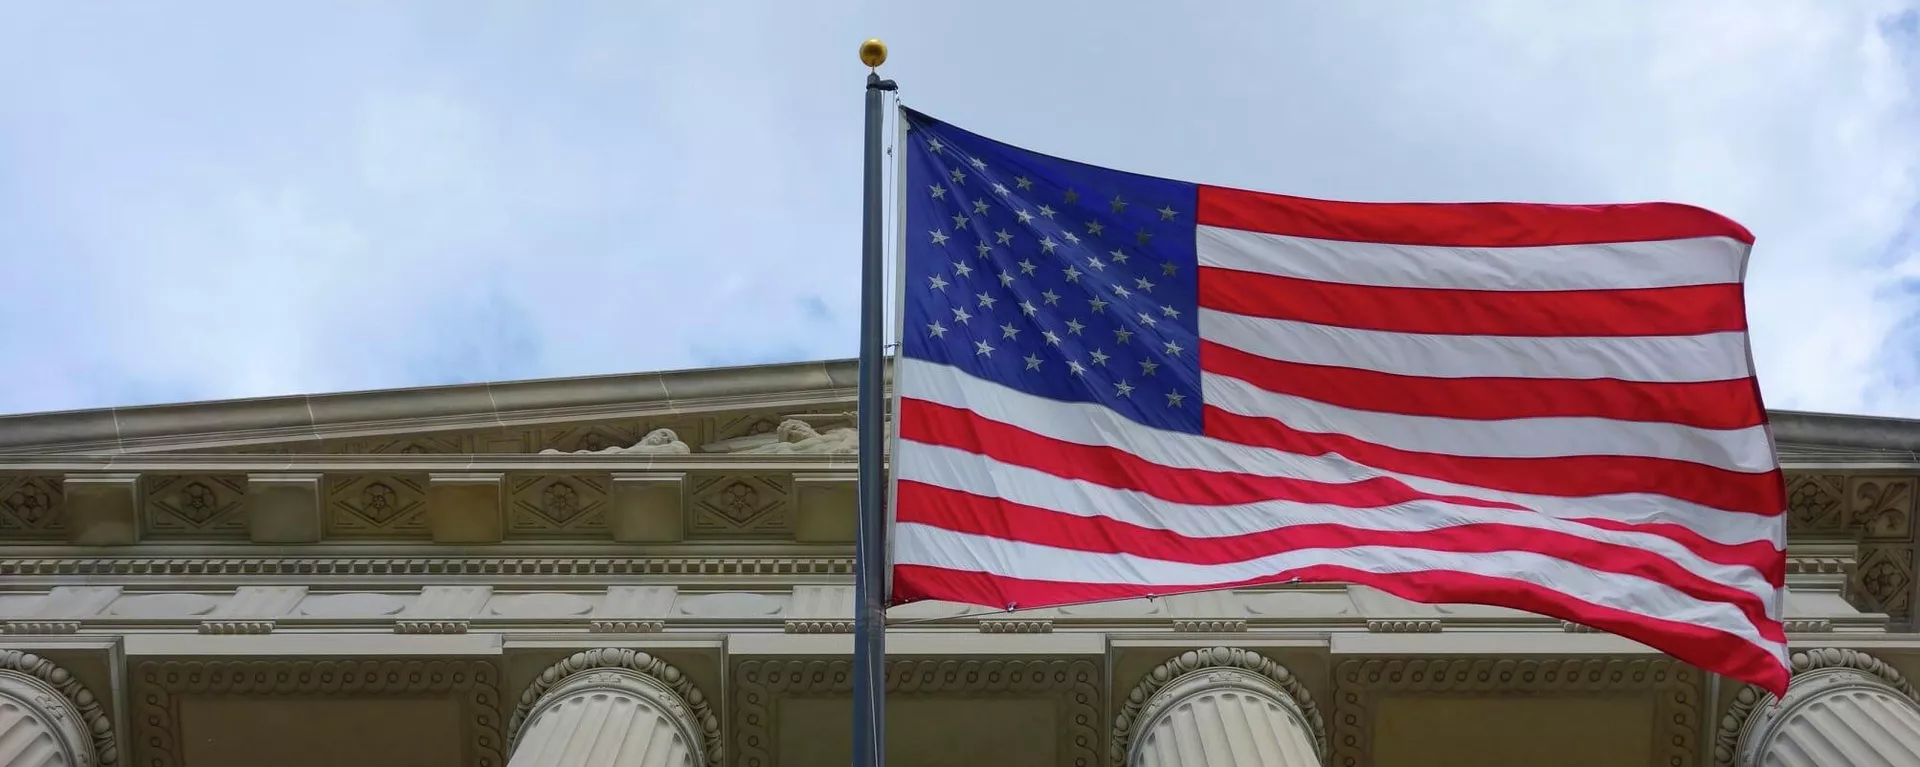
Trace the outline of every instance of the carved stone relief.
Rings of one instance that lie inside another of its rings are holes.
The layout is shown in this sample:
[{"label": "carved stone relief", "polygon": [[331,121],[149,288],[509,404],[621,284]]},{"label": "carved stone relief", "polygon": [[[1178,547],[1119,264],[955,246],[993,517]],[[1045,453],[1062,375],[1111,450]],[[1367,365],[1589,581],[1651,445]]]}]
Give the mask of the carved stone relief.
[{"label": "carved stone relief", "polygon": [[505,739],[497,670],[491,662],[476,660],[305,660],[237,661],[150,661],[139,664],[134,674],[136,692],[132,699],[140,764],[152,767],[178,767],[185,764],[181,742],[192,734],[180,732],[180,699],[191,696],[254,696],[262,698],[296,696],[403,696],[455,698],[460,704],[468,735],[463,763],[484,767],[504,767]]},{"label": "carved stone relief", "polygon": [[243,537],[247,534],[243,511],[247,484],[246,475],[144,475],[142,479],[147,533],[161,537],[171,536],[204,537],[208,536]]},{"label": "carved stone relief", "polygon": [[719,717],[713,710],[706,695],[680,669],[648,653],[636,650],[607,648],[577,652],[547,668],[521,694],[508,726],[508,743],[519,744],[525,726],[550,690],[562,685],[577,675],[599,669],[618,669],[636,672],[662,684],[672,693],[669,699],[652,701],[663,708],[664,712],[697,732],[706,764],[716,767],[725,764],[725,751]]},{"label": "carved stone relief", "polygon": [[531,535],[604,532],[606,528],[604,514],[611,477],[603,474],[581,474],[577,475],[512,475],[507,478],[508,501],[508,534]]},{"label": "carved stone relief", "polygon": [[1914,567],[1914,520],[1917,490],[1914,476],[1854,475],[1828,472],[1788,474],[1790,535],[1857,535],[1860,541],[1859,560],[1848,585],[1851,598],[1864,610],[1886,612],[1895,623],[1905,623],[1913,617]]},{"label": "carved stone relief", "polygon": [[691,516],[689,531],[695,535],[718,536],[774,536],[786,534],[791,528],[792,482],[788,477],[760,475],[696,475],[690,478]]},{"label": "carved stone relief", "polygon": [[0,477],[0,532],[9,537],[63,538],[66,527],[62,506],[63,486],[60,476],[12,475]]},{"label": "carved stone relief", "polygon": [[387,436],[362,439],[331,441],[327,443],[327,452],[339,454],[454,454],[475,452],[478,446],[476,435],[453,433],[438,434]]},{"label": "carved stone relief", "polygon": [[332,535],[351,536],[398,536],[424,538],[428,535],[424,512],[426,505],[426,478],[420,475],[366,474],[326,477],[328,521],[327,532]]},{"label": "carved stone relief", "polygon": [[0,697],[24,692],[24,703],[55,731],[51,733],[67,740],[87,739],[91,742],[65,743],[62,750],[74,752],[69,763],[81,767],[113,767],[121,763],[117,740],[110,716],[102,702],[72,673],[35,654],[11,650],[0,650],[0,675],[17,675],[11,681],[0,676]]},{"label": "carved stone relief", "polygon": [[1188,674],[1207,669],[1240,669],[1253,674],[1264,680],[1297,707],[1298,721],[1303,721],[1317,755],[1324,757],[1327,746],[1327,733],[1321,713],[1306,686],[1284,666],[1258,653],[1240,648],[1214,647],[1185,652],[1152,669],[1132,690],[1116,717],[1110,738],[1110,762],[1115,767],[1126,765],[1129,752],[1145,721],[1153,718],[1150,710],[1157,693]]},{"label": "carved stone relief", "polygon": [[[1796,676],[1823,669],[1849,669],[1861,672],[1877,680],[1908,701],[1920,705],[1920,693],[1892,666],[1873,656],[1851,649],[1818,648],[1791,653],[1789,657],[1790,672]],[[1742,734],[1750,729],[1750,720],[1757,712],[1766,712],[1781,702],[1771,694],[1749,684],[1743,685],[1719,722],[1714,741],[1714,766],[1719,767],[1732,767],[1740,757]]]},{"label": "carved stone relief", "polygon": [[584,446],[570,451],[556,448],[541,449],[541,454],[687,454],[692,452],[673,429],[658,428],[649,431],[638,440],[630,444],[618,443],[606,446],[594,447],[605,439],[601,432],[589,431],[575,442]]}]

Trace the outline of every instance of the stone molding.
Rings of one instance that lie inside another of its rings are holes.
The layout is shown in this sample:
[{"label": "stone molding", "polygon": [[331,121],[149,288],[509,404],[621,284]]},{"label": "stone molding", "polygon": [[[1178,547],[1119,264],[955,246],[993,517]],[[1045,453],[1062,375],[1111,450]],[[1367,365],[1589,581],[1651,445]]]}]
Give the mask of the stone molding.
[{"label": "stone molding", "polygon": [[473,735],[465,762],[480,767],[506,767],[497,669],[488,661],[414,660],[234,661],[150,661],[139,664],[134,675],[138,691],[133,698],[143,767],[179,767],[184,764],[177,707],[179,698],[197,695],[226,695],[267,697],[357,695],[458,696],[464,704],[464,715]]},{"label": "stone molding", "polygon": [[[1099,763],[1100,667],[1090,660],[998,659],[960,660],[934,659],[901,659],[887,661],[885,690],[890,695],[950,695],[964,697],[1053,697],[1062,709],[1064,728],[1061,763],[1077,767],[1095,767]],[[844,695],[852,691],[852,667],[848,660],[748,660],[737,665],[735,675],[734,733],[741,767],[775,767],[778,735],[776,711],[779,699]]]},{"label": "stone molding", "polygon": [[1297,708],[1313,741],[1316,752],[1324,762],[1328,741],[1323,719],[1310,693],[1296,675],[1280,664],[1256,652],[1239,648],[1216,647],[1188,651],[1172,658],[1151,670],[1132,690],[1115,719],[1109,743],[1109,763],[1115,767],[1124,767],[1135,735],[1151,720],[1161,704],[1155,702],[1156,694],[1194,674],[1216,669],[1236,669],[1251,673],[1269,682]]},{"label": "stone molding", "polygon": [[603,577],[608,575],[778,577],[852,574],[852,558],[832,556],[780,556],[544,557],[535,555],[504,557],[462,557],[377,554],[306,557],[61,557],[0,559],[0,576],[296,576],[304,578],[386,576],[519,575]]},{"label": "stone molding", "polygon": [[565,686],[579,676],[606,669],[620,669],[648,677],[664,687],[685,710],[673,710],[674,701],[654,696],[648,697],[698,727],[698,733],[688,730],[689,743],[700,743],[707,764],[717,767],[725,763],[725,749],[718,716],[713,712],[707,698],[690,679],[676,667],[648,653],[629,649],[602,648],[577,652],[548,667],[523,691],[507,727],[507,739],[510,744],[517,743],[521,731],[548,694]]},{"label": "stone molding", "polygon": [[1671,659],[1550,658],[1534,660],[1465,657],[1456,659],[1373,659],[1345,661],[1336,668],[1331,753],[1324,763],[1331,767],[1366,767],[1372,764],[1371,696],[1381,693],[1422,695],[1516,697],[1559,695],[1570,693],[1598,695],[1655,694],[1655,752],[1649,762],[1676,767],[1690,767],[1698,763],[1701,672]]},{"label": "stone molding", "polygon": [[[33,696],[19,700],[50,726],[56,727],[69,737],[82,738],[82,742],[64,744],[81,752],[72,754],[75,767],[114,767],[120,763],[117,741],[110,717],[98,698],[71,672],[36,654],[12,650],[0,650],[0,684],[10,680],[25,691],[31,691]],[[68,713],[78,716],[78,721],[67,720]]]},{"label": "stone molding", "polygon": [[[1789,659],[1790,670],[1796,682],[1804,674],[1830,669],[1844,669],[1854,671],[1872,679],[1897,695],[1920,706],[1920,694],[1895,668],[1874,656],[1856,650],[1835,648],[1819,648],[1790,653]],[[1733,767],[1740,757],[1740,745],[1743,735],[1755,726],[1782,715],[1777,696],[1746,683],[1736,694],[1726,713],[1720,717],[1714,743],[1714,763],[1716,767]]]}]

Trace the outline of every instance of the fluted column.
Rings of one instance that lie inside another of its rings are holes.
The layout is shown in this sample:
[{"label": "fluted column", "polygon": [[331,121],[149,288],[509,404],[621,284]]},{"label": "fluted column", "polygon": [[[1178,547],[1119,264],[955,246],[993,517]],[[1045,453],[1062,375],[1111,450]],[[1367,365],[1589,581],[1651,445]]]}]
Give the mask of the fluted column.
[{"label": "fluted column", "polygon": [[510,728],[515,744],[508,767],[699,767],[721,763],[718,723],[699,690],[678,669],[641,651],[607,649],[580,652],[546,670],[523,696]]},{"label": "fluted column", "polygon": [[1738,732],[1733,762],[1739,767],[1920,767],[1920,698],[1896,671],[1874,657],[1853,650],[1817,649],[1792,654],[1793,676],[1785,698],[1776,700],[1772,695],[1743,691],[1734,708],[1748,710]]},{"label": "fluted column", "polygon": [[1116,722],[1114,741],[1115,759],[1127,767],[1319,767],[1325,740],[1323,723],[1308,692],[1287,669],[1255,652],[1222,647],[1187,652],[1157,667],[1134,689]]},{"label": "fluted column", "polygon": [[117,764],[117,750],[110,722],[98,701],[72,673],[32,653],[8,650],[0,652],[0,767],[111,767]]}]

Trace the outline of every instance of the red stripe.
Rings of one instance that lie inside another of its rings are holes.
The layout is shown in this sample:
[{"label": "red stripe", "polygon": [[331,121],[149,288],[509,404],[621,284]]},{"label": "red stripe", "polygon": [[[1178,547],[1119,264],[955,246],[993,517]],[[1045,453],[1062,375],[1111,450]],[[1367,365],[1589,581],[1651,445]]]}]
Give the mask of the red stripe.
[{"label": "red stripe", "polygon": [[1198,189],[1197,224],[1319,239],[1390,244],[1464,247],[1522,247],[1651,241],[1725,236],[1750,245],[1755,238],[1740,224],[1702,208],[1672,203],[1600,205],[1556,205],[1517,203],[1368,203],[1319,200],[1201,185]]},{"label": "red stripe", "polygon": [[948,530],[1075,551],[1131,555],[1154,560],[1202,565],[1242,562],[1294,551],[1377,546],[1472,554],[1520,551],[1556,558],[1589,570],[1634,576],[1662,584],[1705,602],[1728,604],[1740,610],[1762,636],[1775,641],[1786,641],[1782,624],[1766,615],[1762,597],[1701,576],[1654,552],[1632,546],[1596,541],[1559,531],[1497,524],[1468,524],[1423,531],[1385,531],[1322,523],[1294,525],[1253,533],[1214,537],[1193,537],[1101,516],[1082,516],[905,480],[898,483],[897,521],[921,523]]},{"label": "red stripe", "polygon": [[[1474,498],[1424,493],[1392,478],[1379,477],[1339,484],[1306,480],[1165,467],[1112,447],[1087,446],[1046,437],[956,408],[912,398],[902,398],[899,418],[901,439],[946,446],[986,456],[1000,462],[1032,468],[1058,477],[1085,481],[1107,487],[1136,491],[1174,503],[1223,506],[1273,501],[1288,501],[1356,508],[1373,508],[1417,501],[1435,501],[1469,507],[1503,509],[1526,513],[1537,513],[1520,505]],[[1733,545],[1716,542],[1678,525],[1629,523],[1611,520],[1581,520],[1585,524],[1610,530],[1640,532],[1669,538],[1711,562],[1755,567],[1773,583],[1780,583],[1784,573],[1784,552],[1762,541]]]},{"label": "red stripe", "polygon": [[1201,357],[1203,370],[1245,381],[1265,390],[1354,409],[1408,415],[1477,420],[1494,420],[1535,417],[1587,417],[1646,422],[1664,422],[1711,429],[1740,429],[1766,423],[1750,379],[1679,383],[1634,382],[1611,379],[1438,378],[1416,377],[1367,370],[1274,360],[1203,339]]},{"label": "red stripe", "polygon": [[1718,509],[1771,517],[1785,513],[1785,481],[1778,470],[1750,474],[1677,460],[1636,456],[1506,457],[1459,456],[1404,450],[1365,442],[1346,435],[1301,431],[1274,419],[1240,415],[1207,405],[1203,415],[1205,435],[1226,441],[1311,456],[1333,453],[1384,471],[1518,493],[1571,497],[1633,493],[1653,493]]},{"label": "red stripe", "polygon": [[892,603],[897,605],[932,599],[992,607],[1026,609],[1217,590],[1293,581],[1351,583],[1371,587],[1411,601],[1431,604],[1472,603],[1504,607],[1575,622],[1634,640],[1700,668],[1754,684],[1783,697],[1789,678],[1787,669],[1765,649],[1741,637],[1720,630],[1645,616],[1623,610],[1595,605],[1531,583],[1449,571],[1381,575],[1333,565],[1309,567],[1242,582],[1172,589],[1131,585],[1042,581],[1003,577],[987,573],[905,564],[893,566]]},{"label": "red stripe", "polygon": [[1742,285],[1722,284],[1615,290],[1510,291],[1355,285],[1209,267],[1199,269],[1199,305],[1204,308],[1250,316],[1377,331],[1405,333],[1539,337],[1619,337],[1695,335],[1746,330]]}]

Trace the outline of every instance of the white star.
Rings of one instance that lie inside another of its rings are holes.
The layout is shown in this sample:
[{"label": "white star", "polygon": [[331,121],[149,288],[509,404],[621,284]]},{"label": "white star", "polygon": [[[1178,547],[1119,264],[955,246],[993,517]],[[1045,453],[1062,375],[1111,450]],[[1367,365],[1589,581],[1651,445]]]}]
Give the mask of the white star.
[{"label": "white star", "polygon": [[1126,264],[1128,260],[1129,256],[1121,250],[1117,248],[1109,253],[1114,263],[1119,264]]},{"label": "white star", "polygon": [[1085,367],[1079,361],[1069,360],[1068,364],[1070,371],[1073,375],[1084,375],[1085,371]]},{"label": "white star", "polygon": [[955,307],[951,309],[956,321],[961,324],[966,324],[971,319],[971,315],[966,312],[963,307]]},{"label": "white star", "polygon": [[1177,212],[1169,206],[1158,209],[1162,221],[1171,220],[1177,215]]},{"label": "white star", "polygon": [[1039,206],[1039,211],[1042,216],[1051,219],[1056,215],[1056,211],[1049,206],[1042,204],[1044,205]]},{"label": "white star", "polygon": [[1165,276],[1170,276],[1174,275],[1177,269],[1177,265],[1170,261],[1162,263],[1162,271]]},{"label": "white star", "polygon": [[1164,316],[1171,318],[1178,318],[1180,314],[1180,311],[1174,307],[1169,305],[1170,306],[1162,306],[1161,310]]},{"label": "white star", "polygon": [[979,258],[986,260],[991,252],[991,246],[983,242],[976,244],[976,250]]},{"label": "white star", "polygon": [[1066,280],[1071,283],[1076,283],[1083,274],[1070,264],[1063,272]]},{"label": "white star", "polygon": [[944,280],[942,275],[936,274],[929,277],[930,285],[930,289],[941,291],[950,284]]},{"label": "white star", "polygon": [[1136,232],[1136,240],[1139,245],[1143,247],[1147,245],[1154,235],[1154,234],[1143,229]]},{"label": "white star", "polygon": [[974,344],[976,348],[976,354],[982,356],[989,356],[996,349],[985,341],[975,341]]},{"label": "white star", "polygon": [[1088,266],[1096,271],[1104,271],[1105,265],[1101,260],[1096,257],[1089,257],[1087,261]]},{"label": "white star", "polygon": [[964,278],[970,276],[973,268],[961,261],[957,261],[953,263],[953,270],[957,277]]},{"label": "white star", "polygon": [[1150,327],[1157,325],[1157,320],[1147,313],[1141,312],[1137,316],[1141,324]]},{"label": "white star", "polygon": [[1104,366],[1111,357],[1098,348],[1089,353],[1093,364]]},{"label": "white star", "polygon": [[1010,194],[1010,190],[1000,183],[996,182],[991,187],[994,192],[1002,196],[1006,196]]},{"label": "white star", "polygon": [[988,212],[988,203],[982,199],[975,199],[972,204],[974,210],[976,214],[984,214]]},{"label": "white star", "polygon": [[1086,227],[1090,234],[1097,237],[1101,235],[1104,229],[1104,225],[1097,221],[1090,221],[1086,223]]},{"label": "white star", "polygon": [[1067,204],[1075,204],[1081,195],[1075,190],[1071,189],[1067,189],[1063,196]]},{"label": "white star", "polygon": [[1186,395],[1171,391],[1166,393],[1167,402],[1167,406],[1171,408],[1181,408]]},{"label": "white star", "polygon": [[1003,286],[1004,287],[1010,286],[1015,279],[1009,272],[1003,270],[998,274],[998,278]]},{"label": "white star", "polygon": [[1070,319],[1066,322],[1066,326],[1070,334],[1077,335],[1081,334],[1085,326],[1076,319]]},{"label": "white star", "polygon": [[1063,237],[1068,243],[1077,244],[1081,241],[1078,236],[1071,232],[1063,232]]},{"label": "white star", "polygon": [[1140,363],[1143,376],[1151,377],[1155,375],[1160,364],[1149,360],[1142,360]]},{"label": "white star", "polygon": [[1120,213],[1129,205],[1121,196],[1117,195],[1110,203],[1111,210],[1115,213]]},{"label": "white star", "polygon": [[1092,313],[1103,313],[1105,308],[1110,304],[1096,296],[1089,301]]},{"label": "white star", "polygon": [[1029,354],[1025,359],[1027,370],[1037,370],[1043,362],[1043,360],[1035,355]]},{"label": "white star", "polygon": [[1016,217],[1021,224],[1029,224],[1033,219],[1033,215],[1024,210],[1016,211]]},{"label": "white star", "polygon": [[1024,176],[1016,177],[1016,185],[1023,190],[1032,190],[1032,182]]},{"label": "white star", "polygon": [[1137,289],[1150,292],[1156,285],[1143,277],[1139,277],[1135,279]]},{"label": "white star", "polygon": [[1058,244],[1049,237],[1044,237],[1040,243],[1043,252],[1048,253],[1053,253]]},{"label": "white star", "polygon": [[1048,330],[1043,332],[1043,338],[1048,345],[1057,346],[1061,345],[1061,339],[1055,332]]},{"label": "white star", "polygon": [[1049,289],[1041,294],[1045,302],[1049,305],[1055,305],[1060,301],[1060,296]]},{"label": "white star", "polygon": [[1038,310],[1030,301],[1020,301],[1019,306],[1024,315],[1031,316],[1037,314]]},{"label": "white star", "polygon": [[1113,289],[1117,297],[1124,299],[1131,297],[1131,293],[1128,289],[1121,285],[1116,284]]},{"label": "white star", "polygon": [[1123,328],[1117,328],[1114,332],[1116,338],[1116,342],[1123,345],[1129,342],[1134,334],[1133,331]]},{"label": "white star", "polygon": [[937,245],[943,245],[948,241],[949,237],[945,233],[938,230],[930,230],[931,242]]},{"label": "white star", "polygon": [[1018,265],[1023,275],[1033,275],[1038,266],[1028,259],[1024,259],[1016,265]]},{"label": "white star", "polygon": [[952,218],[955,224],[956,231],[965,228],[970,221],[970,218],[963,214],[956,214],[952,216]]},{"label": "white star", "polygon": [[929,333],[932,337],[938,338],[943,337],[947,330],[940,322],[936,321],[927,325]]},{"label": "white star", "polygon": [[929,187],[931,196],[935,199],[944,199],[947,190],[942,186],[937,184]]},{"label": "white star", "polygon": [[1176,342],[1168,341],[1163,344],[1166,353],[1170,356],[1179,356],[1184,350]]},{"label": "white star", "polygon": [[1120,397],[1128,397],[1135,388],[1123,380],[1115,384],[1116,395]]},{"label": "white star", "polygon": [[1010,323],[1001,325],[1004,339],[1013,339],[1017,336],[1021,329],[1016,327]]},{"label": "white star", "polygon": [[990,311],[997,300],[988,293],[982,292],[977,295],[977,303],[979,307],[986,309]]},{"label": "white star", "polygon": [[978,170],[986,170],[986,162],[976,157],[970,160],[971,165]]},{"label": "white star", "polygon": [[929,150],[934,153],[939,153],[943,151],[946,146],[937,138],[933,138],[929,140],[928,145]]},{"label": "white star", "polygon": [[964,183],[966,176],[964,172],[958,169],[953,169],[949,174],[950,178],[952,178],[954,183],[959,184]]},{"label": "white star", "polygon": [[999,244],[1010,244],[1014,236],[1003,229],[995,232],[995,235],[998,240]]}]

